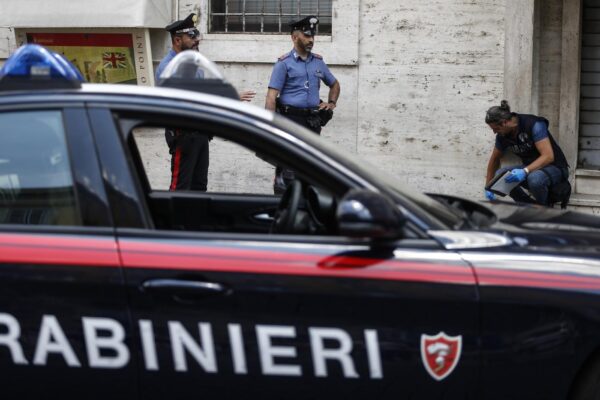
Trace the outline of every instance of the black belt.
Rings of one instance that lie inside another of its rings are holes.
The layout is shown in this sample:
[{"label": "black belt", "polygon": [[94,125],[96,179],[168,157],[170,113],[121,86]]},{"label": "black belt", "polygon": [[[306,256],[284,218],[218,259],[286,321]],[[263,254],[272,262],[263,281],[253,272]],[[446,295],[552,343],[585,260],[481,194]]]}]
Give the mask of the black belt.
[{"label": "black belt", "polygon": [[287,105],[280,105],[279,108],[279,112],[284,115],[303,116],[307,116],[309,115],[318,113],[318,108],[299,108]]}]

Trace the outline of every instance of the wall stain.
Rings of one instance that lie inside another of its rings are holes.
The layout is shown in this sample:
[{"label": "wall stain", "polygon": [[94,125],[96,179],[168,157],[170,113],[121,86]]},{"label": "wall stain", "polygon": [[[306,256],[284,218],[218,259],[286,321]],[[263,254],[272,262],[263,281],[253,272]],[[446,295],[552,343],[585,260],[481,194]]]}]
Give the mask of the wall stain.
[{"label": "wall stain", "polygon": [[383,127],[381,128],[380,129],[378,134],[377,132],[377,136],[379,136],[383,137],[388,138],[393,131],[387,128]]},{"label": "wall stain", "polygon": [[407,109],[406,104],[402,103],[394,103],[389,106],[389,109],[391,109],[395,111],[400,111],[400,110],[404,111]]}]

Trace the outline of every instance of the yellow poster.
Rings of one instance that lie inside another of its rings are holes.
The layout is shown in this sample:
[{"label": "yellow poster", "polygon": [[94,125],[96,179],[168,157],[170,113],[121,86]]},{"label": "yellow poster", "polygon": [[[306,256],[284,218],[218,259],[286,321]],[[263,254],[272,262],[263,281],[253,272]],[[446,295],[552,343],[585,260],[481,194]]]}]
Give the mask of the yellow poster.
[{"label": "yellow poster", "polygon": [[137,79],[134,61],[133,44],[132,36],[128,34],[89,34],[67,33],[32,33],[27,35],[28,42],[38,44],[63,55],[77,67],[88,83],[116,83],[137,84]]}]

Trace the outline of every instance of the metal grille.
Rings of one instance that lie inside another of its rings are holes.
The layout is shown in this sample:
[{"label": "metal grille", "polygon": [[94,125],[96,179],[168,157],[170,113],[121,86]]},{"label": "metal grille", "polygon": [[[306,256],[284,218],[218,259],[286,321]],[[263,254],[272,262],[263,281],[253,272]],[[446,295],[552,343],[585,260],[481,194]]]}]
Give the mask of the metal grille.
[{"label": "metal grille", "polygon": [[580,121],[578,162],[579,166],[588,169],[600,169],[600,0],[584,0],[583,19],[581,61],[581,89],[580,112]]},{"label": "metal grille", "polygon": [[316,15],[320,22],[317,28],[317,34],[331,34],[332,12],[332,0],[210,0],[209,20],[210,22],[209,33],[247,33],[286,34],[290,33],[288,24],[309,15]]}]

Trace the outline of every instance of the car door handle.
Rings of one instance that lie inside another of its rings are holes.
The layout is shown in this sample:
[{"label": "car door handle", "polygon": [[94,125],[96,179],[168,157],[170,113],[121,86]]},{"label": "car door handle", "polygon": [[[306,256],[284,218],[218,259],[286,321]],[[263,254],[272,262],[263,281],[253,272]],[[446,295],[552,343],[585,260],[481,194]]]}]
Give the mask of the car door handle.
[{"label": "car door handle", "polygon": [[202,281],[178,280],[174,279],[154,279],[152,280],[144,281],[141,286],[141,290],[145,292],[161,294],[168,294],[176,296],[190,296],[199,295],[204,296],[209,295],[225,295],[230,294],[231,289],[224,285],[219,283]]}]

